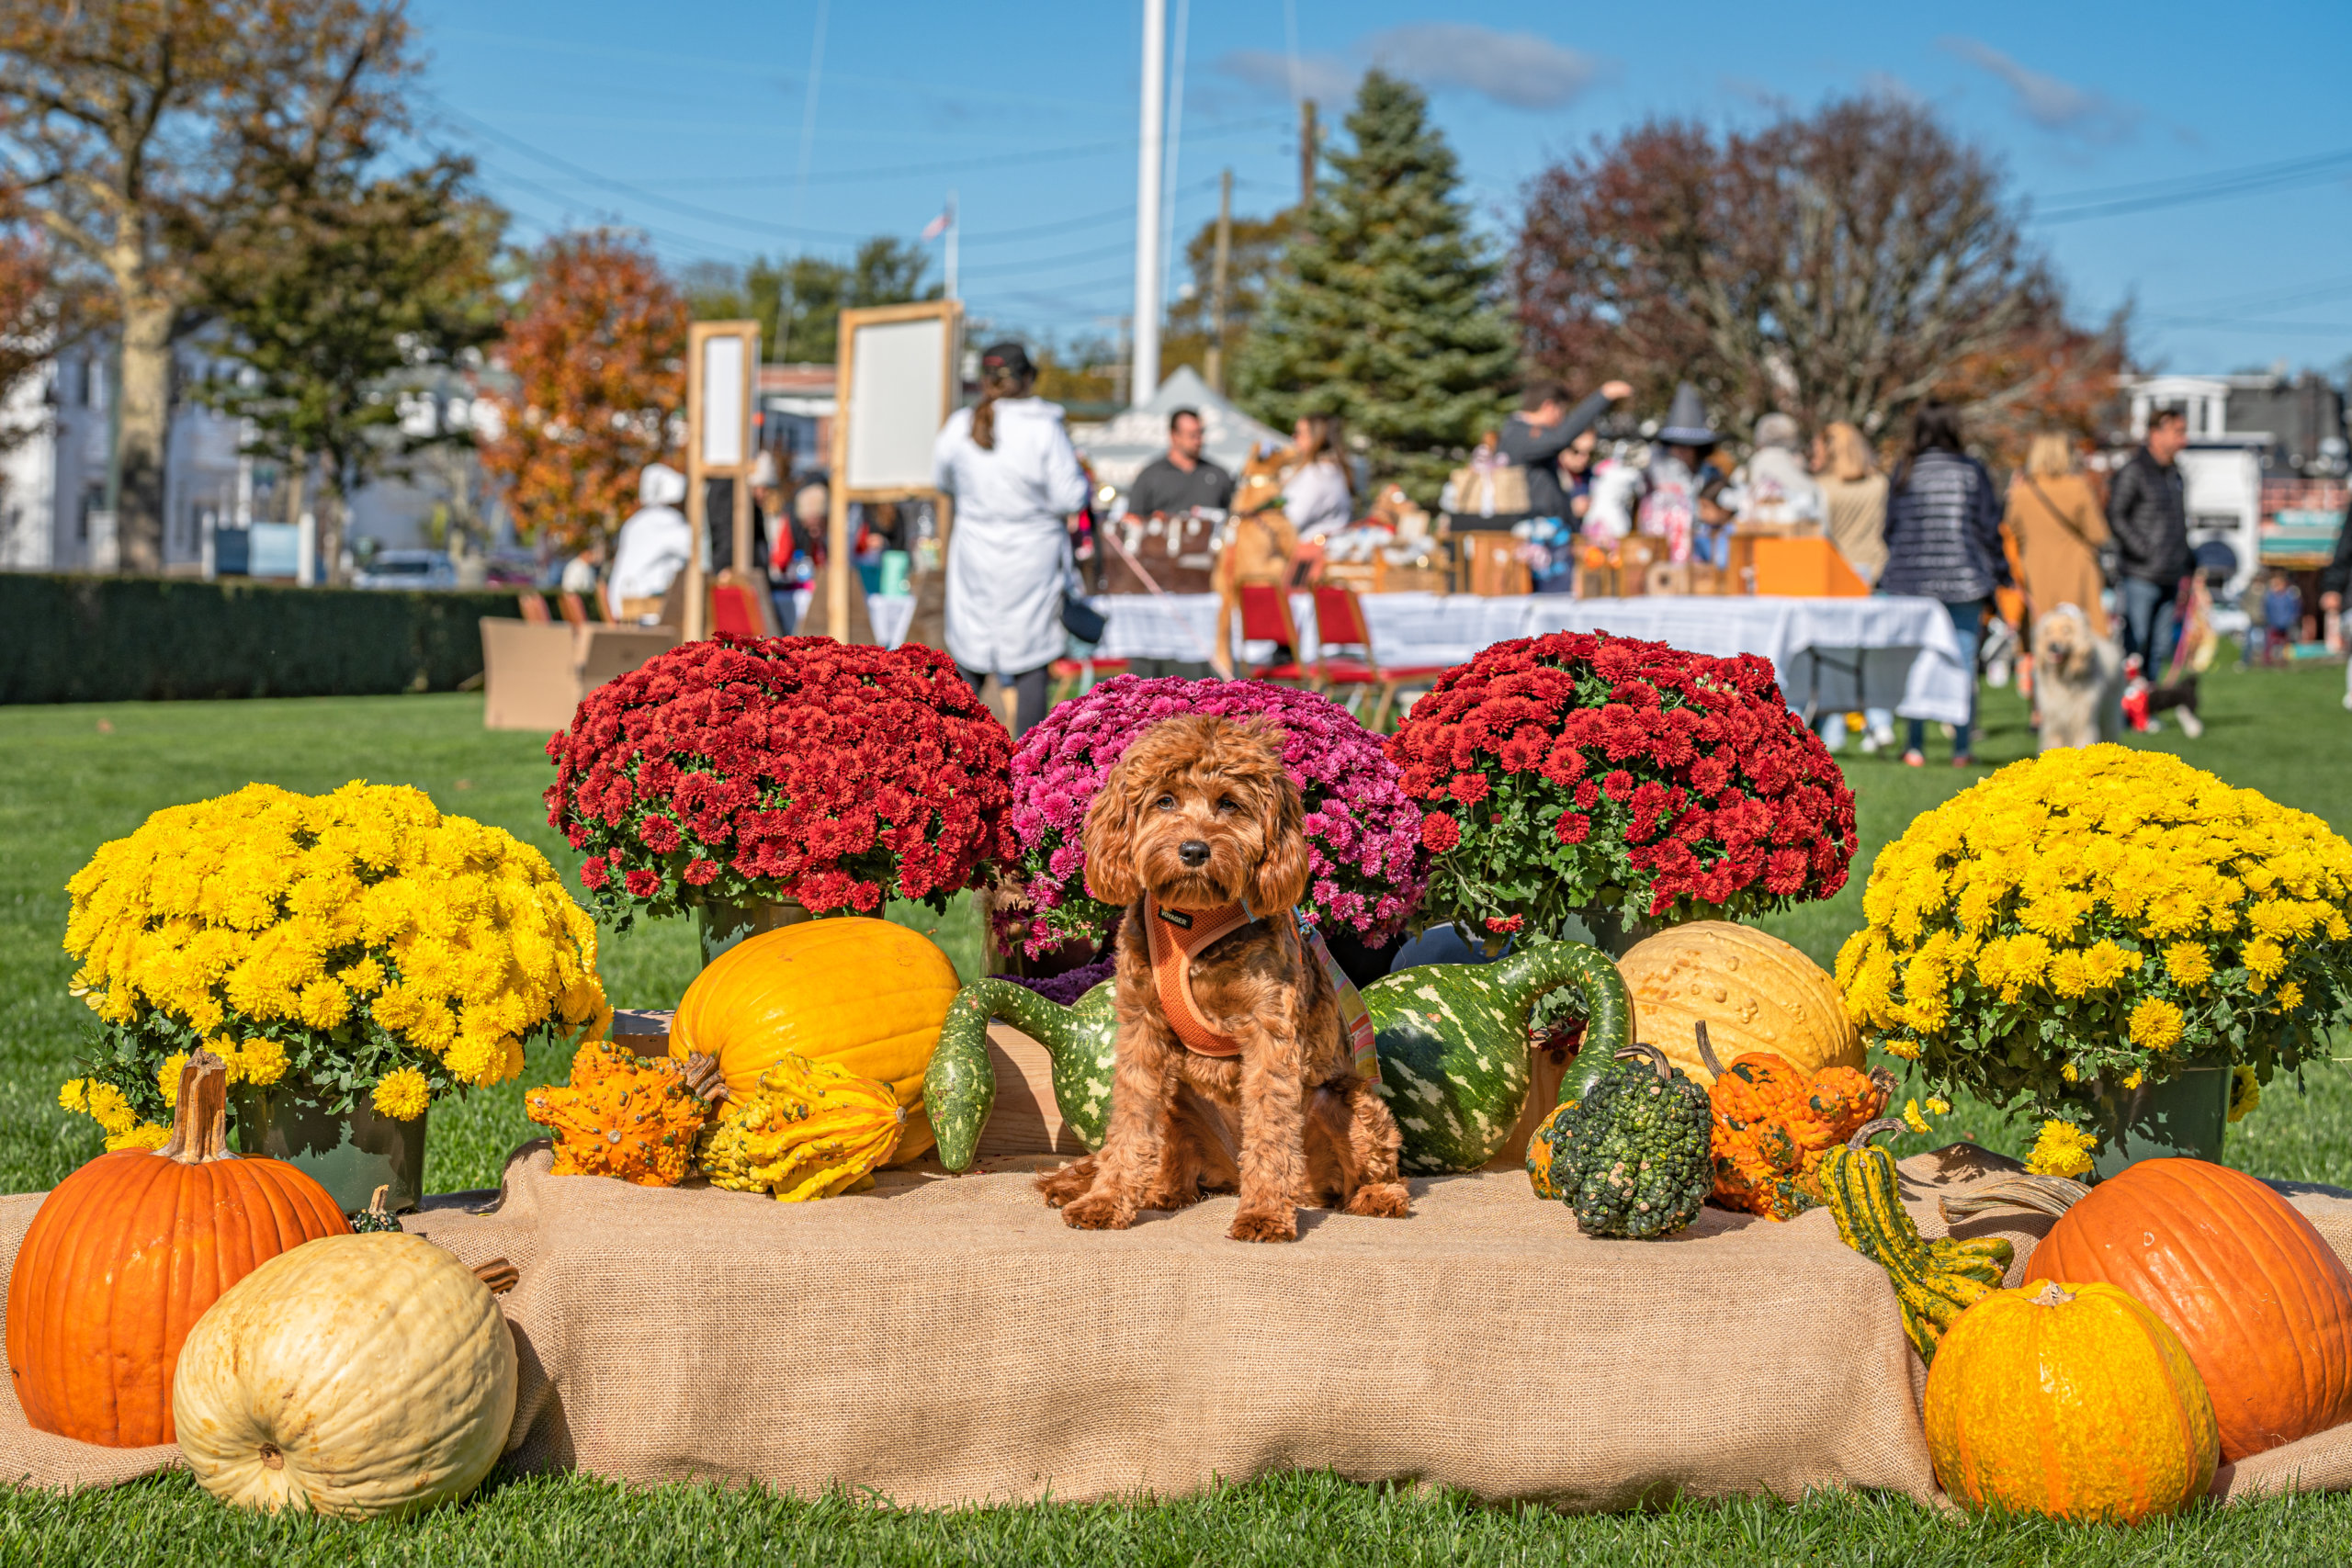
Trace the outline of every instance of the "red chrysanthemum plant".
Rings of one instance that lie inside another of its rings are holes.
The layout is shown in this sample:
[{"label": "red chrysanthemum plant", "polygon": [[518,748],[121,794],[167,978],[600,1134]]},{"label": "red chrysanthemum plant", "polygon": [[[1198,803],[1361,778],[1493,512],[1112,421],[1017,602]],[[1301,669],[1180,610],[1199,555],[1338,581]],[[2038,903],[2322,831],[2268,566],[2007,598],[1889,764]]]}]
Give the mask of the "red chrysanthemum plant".
[{"label": "red chrysanthemum plant", "polygon": [[1408,793],[1423,806],[1422,840],[1435,854],[1423,917],[1454,920],[1472,933],[1566,935],[1573,919],[1614,953],[1646,930],[1694,919],[1736,919],[1834,895],[1844,885],[1857,841],[1853,795],[1828,750],[1782,699],[1770,662],[1753,656],[1722,659],[1683,652],[1660,643],[1595,634],[1563,633],[1496,644],[1444,676],[1417,703],[1391,743]]},{"label": "red chrysanthemum plant", "polygon": [[817,637],[721,638],[681,645],[592,693],[546,748],[559,775],[545,795],[551,823],[585,857],[580,877],[598,915],[626,931],[633,915],[797,902],[812,913],[875,911],[889,897],[922,902],[938,910],[1009,850],[1011,738],[944,654],[918,646],[891,650]]}]

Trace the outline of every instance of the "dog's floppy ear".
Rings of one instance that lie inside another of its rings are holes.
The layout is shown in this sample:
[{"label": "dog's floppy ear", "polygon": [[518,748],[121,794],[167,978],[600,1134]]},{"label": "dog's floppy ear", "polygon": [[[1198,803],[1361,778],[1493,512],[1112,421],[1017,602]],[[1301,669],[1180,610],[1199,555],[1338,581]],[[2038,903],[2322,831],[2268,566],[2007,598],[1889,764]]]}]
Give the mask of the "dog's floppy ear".
[{"label": "dog's floppy ear", "polygon": [[1275,761],[1266,785],[1272,802],[1267,822],[1268,837],[1265,852],[1252,877],[1249,896],[1250,909],[1259,916],[1290,908],[1303,901],[1307,892],[1311,869],[1303,828],[1304,807],[1300,791],[1281,763],[1278,745],[1274,752]]},{"label": "dog's floppy ear", "polygon": [[1089,808],[1083,829],[1084,879],[1089,893],[1101,902],[1123,908],[1140,898],[1142,890],[1135,870],[1131,834],[1135,816],[1128,771],[1124,759],[1113,770]]}]

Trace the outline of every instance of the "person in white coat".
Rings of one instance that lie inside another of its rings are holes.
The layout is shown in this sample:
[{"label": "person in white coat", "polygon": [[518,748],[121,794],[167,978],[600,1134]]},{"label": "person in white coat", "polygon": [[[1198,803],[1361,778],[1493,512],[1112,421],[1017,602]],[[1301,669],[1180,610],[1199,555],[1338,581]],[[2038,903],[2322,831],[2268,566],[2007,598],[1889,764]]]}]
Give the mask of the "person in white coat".
[{"label": "person in white coat", "polygon": [[678,505],[687,495],[685,475],[659,462],[647,465],[639,473],[639,509],[624,523],[618,534],[607,590],[616,619],[635,619],[659,612],[661,601],[691,556],[694,547],[693,528]]},{"label": "person in white coat", "polygon": [[1341,421],[1335,415],[1314,414],[1300,417],[1295,424],[1295,453],[1298,464],[1283,480],[1284,513],[1302,540],[1319,538],[1346,527],[1354,518],[1354,501]]},{"label": "person in white coat", "polygon": [[976,691],[990,672],[1016,693],[1014,734],[1023,733],[1046,714],[1049,665],[1067,647],[1060,612],[1070,557],[1067,518],[1082,508],[1090,487],[1066,430],[1062,407],[1031,395],[1036,373],[1021,344],[1007,342],[989,346],[981,356],[981,399],[951,415],[934,442],[935,483],[955,500],[945,580],[945,638],[949,654]]}]

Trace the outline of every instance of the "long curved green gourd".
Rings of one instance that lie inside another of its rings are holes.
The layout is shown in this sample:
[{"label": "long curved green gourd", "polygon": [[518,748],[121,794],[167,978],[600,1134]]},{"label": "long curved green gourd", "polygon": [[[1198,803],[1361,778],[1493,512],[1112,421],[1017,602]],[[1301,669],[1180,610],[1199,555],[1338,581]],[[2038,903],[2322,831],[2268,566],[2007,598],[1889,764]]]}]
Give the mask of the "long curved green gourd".
[{"label": "long curved green gourd", "polygon": [[[1564,942],[1532,945],[1491,964],[1432,964],[1398,971],[1363,988],[1382,1070],[1379,1093],[1389,1102],[1403,1138],[1402,1167],[1408,1174],[1439,1174],[1476,1169],[1494,1158],[1509,1137],[1531,1087],[1527,1028],[1535,1004],[1553,990],[1573,988],[1587,1022],[1584,1044],[1560,1092],[1563,1101],[1580,1099],[1586,1081],[1632,1043],[1633,1009],[1616,965],[1595,947]],[[1109,980],[1067,1009],[1008,980],[982,979],[964,987],[949,1010],[926,1077],[924,1100],[941,1160],[951,1171],[968,1168],[995,1099],[995,1074],[986,1047],[989,1021],[1008,1022],[1041,1043],[1052,1058],[1054,1089],[1060,1114],[1091,1149],[1102,1146],[1110,1112],[1116,1022]]]}]

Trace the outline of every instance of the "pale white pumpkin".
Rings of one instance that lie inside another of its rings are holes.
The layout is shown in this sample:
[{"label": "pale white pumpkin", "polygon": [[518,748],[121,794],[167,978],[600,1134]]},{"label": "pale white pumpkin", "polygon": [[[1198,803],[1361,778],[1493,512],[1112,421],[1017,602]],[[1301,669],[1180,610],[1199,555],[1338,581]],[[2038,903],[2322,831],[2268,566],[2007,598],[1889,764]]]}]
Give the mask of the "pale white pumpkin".
[{"label": "pale white pumpkin", "polygon": [[272,1258],[221,1295],[190,1331],[180,1353],[174,1386],[174,1416],[179,1444],[200,1484],[228,1503],[276,1512],[288,1506],[351,1517],[401,1515],[469,1494],[491,1470],[504,1448],[515,1404],[517,1362],[511,1332],[491,1291],[451,1252],[420,1237],[390,1233],[324,1237]]},{"label": "pale white pumpkin", "polygon": [[1633,946],[1618,963],[1634,1004],[1637,1039],[1664,1052],[1675,1066],[1703,1087],[1713,1080],[1697,1048],[1695,1022],[1705,1021],[1713,1055],[1723,1063],[1753,1051],[1777,1054],[1807,1077],[1833,1065],[1860,1070],[1867,1065],[1864,1046],[1831,976],[1792,944],[1757,930],[1729,922],[1696,921],[1671,927]]}]

